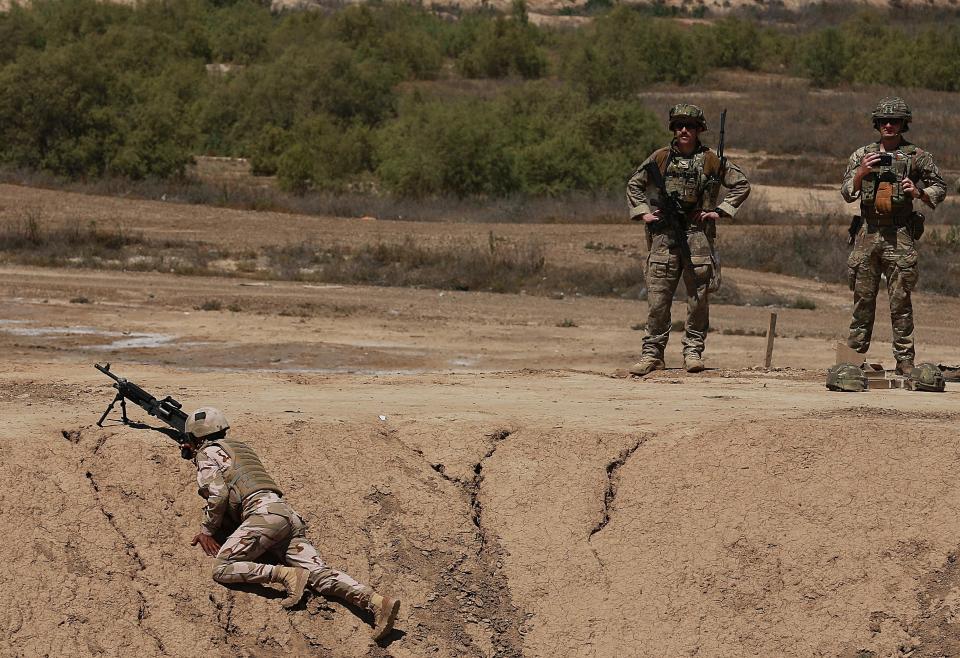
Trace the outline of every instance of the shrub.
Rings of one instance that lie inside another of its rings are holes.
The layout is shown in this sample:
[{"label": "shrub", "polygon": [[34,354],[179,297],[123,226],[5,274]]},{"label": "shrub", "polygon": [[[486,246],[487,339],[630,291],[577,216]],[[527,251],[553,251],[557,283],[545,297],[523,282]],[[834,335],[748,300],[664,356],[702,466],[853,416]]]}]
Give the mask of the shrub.
[{"label": "shrub", "polygon": [[652,18],[625,6],[621,6],[597,19],[592,26],[575,33],[565,45],[563,70],[570,82],[581,88],[592,101],[607,98],[629,98],[649,82],[672,81],[684,84],[698,80],[706,70],[708,60],[702,35],[668,21]]},{"label": "shrub", "polygon": [[339,190],[353,177],[371,168],[372,149],[370,129],[358,122],[345,125],[328,116],[318,115],[301,122],[291,131],[287,146],[278,158],[276,171],[282,189],[302,193],[309,189]]},{"label": "shrub", "polygon": [[491,103],[464,101],[451,102],[427,101],[413,97],[402,107],[399,117],[381,130],[376,139],[377,172],[386,189],[402,196],[419,197],[447,194],[462,198],[474,195],[501,195],[516,191],[519,187],[507,136],[500,117]]},{"label": "shrub", "polygon": [[538,29],[528,22],[525,3],[521,0],[515,0],[512,15],[508,18],[500,16],[480,22],[473,31],[473,41],[459,56],[456,63],[458,71],[466,77],[502,78],[513,73],[528,79],[539,78],[546,74],[547,62],[546,57],[540,47],[541,38]]}]

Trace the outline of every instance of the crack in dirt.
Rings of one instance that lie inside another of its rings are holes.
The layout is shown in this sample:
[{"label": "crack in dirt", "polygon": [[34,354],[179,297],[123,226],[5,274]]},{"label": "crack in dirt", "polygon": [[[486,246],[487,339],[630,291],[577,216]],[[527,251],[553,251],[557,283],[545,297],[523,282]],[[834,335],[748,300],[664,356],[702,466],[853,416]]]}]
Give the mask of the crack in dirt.
[{"label": "crack in dirt", "polygon": [[617,457],[606,464],[606,486],[604,490],[603,510],[601,518],[591,530],[587,539],[588,546],[598,564],[608,590],[612,584],[604,562],[596,549],[592,544],[593,537],[604,529],[610,523],[610,512],[616,497],[619,481],[618,472],[640,447],[649,439],[649,435],[642,435],[631,445],[621,450]]},{"label": "crack in dirt", "polygon": [[145,595],[142,590],[138,589],[136,591],[139,599],[138,616],[138,626],[144,634],[150,637],[155,643],[159,652],[163,655],[167,655],[164,643],[160,637],[152,630],[143,623],[145,618],[149,616],[149,606]]},{"label": "crack in dirt", "polygon": [[[117,523],[112,512],[107,509],[102,499],[100,486],[92,472],[88,470],[84,473],[91,486],[97,507],[110,526],[122,541],[126,554],[137,564],[137,571],[129,575],[132,580],[137,579],[137,573],[146,570],[146,565],[135,544]],[[137,624],[143,633],[152,639],[161,655],[167,655],[165,644],[157,632],[149,628],[143,621],[149,616],[149,606],[146,595],[139,586],[135,589],[139,602],[137,612]],[[82,429],[75,430],[62,430],[62,435],[73,444],[77,444],[82,436]],[[93,450],[94,454],[103,445],[107,437],[100,436]]]},{"label": "crack in dirt", "polygon": [[617,494],[617,487],[619,482],[618,471],[647,440],[648,436],[641,436],[632,445],[620,451],[618,457],[608,463],[606,467],[606,473],[607,485],[604,492],[604,499],[602,517],[590,532],[589,539],[606,527],[610,520],[610,509]]},{"label": "crack in dirt", "polygon": [[86,471],[85,476],[89,481],[93,489],[97,506],[102,514],[119,537],[123,540],[125,551],[129,557],[137,563],[139,572],[145,570],[146,566],[137,549],[134,543],[119,526],[114,519],[114,515],[106,509],[101,499],[99,486],[91,471]]},{"label": "crack in dirt", "polygon": [[470,498],[471,519],[477,529],[477,534],[480,545],[477,553],[482,553],[486,547],[487,539],[486,532],[482,524],[482,505],[479,499],[479,495],[483,480],[482,470],[484,462],[492,457],[500,443],[508,438],[511,434],[510,430],[500,429],[487,436],[492,442],[490,449],[473,467],[474,475],[470,482],[463,484]]},{"label": "crack in dirt", "polygon": [[[512,431],[500,428],[485,436],[491,444],[485,454],[472,466],[473,475],[468,481],[448,475],[442,463],[430,463],[430,468],[446,481],[454,485],[467,496],[471,521],[475,527],[475,535],[478,546],[473,556],[479,564],[480,574],[471,574],[468,554],[459,555],[442,573],[441,580],[449,594],[438,597],[435,603],[442,617],[459,616],[488,630],[495,658],[520,658],[523,654],[519,628],[530,620],[513,603],[509,585],[503,572],[503,551],[490,538],[483,524],[483,509],[480,497],[484,476],[483,471],[485,462],[493,456],[500,444],[511,436]],[[469,636],[458,632],[454,640],[466,648],[478,648]],[[422,459],[423,451],[409,448]]]},{"label": "crack in dirt", "polygon": [[461,487],[468,494],[471,513],[471,520],[475,526],[478,545],[476,557],[486,572],[486,577],[489,581],[488,596],[493,596],[493,608],[499,614],[490,617],[491,638],[496,658],[522,657],[522,646],[518,630],[524,618],[520,611],[513,605],[510,589],[503,571],[503,550],[498,546],[488,541],[488,533],[483,524],[483,511],[480,494],[484,479],[483,470],[485,462],[493,456],[500,444],[511,436],[512,432],[505,429],[499,429],[486,436],[491,442],[490,448],[472,468],[474,475],[469,482],[461,483]]}]

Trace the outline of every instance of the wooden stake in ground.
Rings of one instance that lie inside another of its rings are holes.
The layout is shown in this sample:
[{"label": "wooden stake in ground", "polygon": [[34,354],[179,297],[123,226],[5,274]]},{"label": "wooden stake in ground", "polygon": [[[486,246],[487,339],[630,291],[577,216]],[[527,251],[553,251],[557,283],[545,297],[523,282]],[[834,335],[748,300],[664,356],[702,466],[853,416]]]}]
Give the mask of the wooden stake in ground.
[{"label": "wooden stake in ground", "polygon": [[770,316],[768,330],[766,336],[767,338],[765,360],[764,364],[766,369],[770,369],[771,365],[777,319],[777,313],[771,313]]}]

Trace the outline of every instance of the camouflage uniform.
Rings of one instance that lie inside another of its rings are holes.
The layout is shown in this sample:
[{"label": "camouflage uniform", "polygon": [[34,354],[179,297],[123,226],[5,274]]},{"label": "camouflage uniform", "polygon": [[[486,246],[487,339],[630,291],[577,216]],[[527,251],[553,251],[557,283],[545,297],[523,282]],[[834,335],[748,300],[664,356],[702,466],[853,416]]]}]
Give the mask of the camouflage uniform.
[{"label": "camouflage uniform", "polygon": [[[914,325],[911,294],[919,279],[917,241],[912,197],[902,191],[901,182],[908,176],[926,195],[932,208],[945,199],[946,185],[930,153],[922,150],[901,137],[901,144],[892,154],[891,165],[874,167],[874,172],[862,178],[861,190],[854,190],[855,175],[864,156],[881,151],[880,141],[858,148],[850,157],[841,188],[842,197],[849,203],[859,199],[864,223],[856,236],[854,246],[848,258],[848,274],[850,287],[854,294],[854,304],[847,345],[861,353],[866,353],[870,345],[875,318],[876,302],[881,276],[886,279],[893,333],[893,352],[898,364],[912,364],[915,354],[913,335]],[[885,213],[878,210],[876,202],[878,192],[885,181],[890,186],[890,208]]]},{"label": "camouflage uniform", "polygon": [[[682,254],[679,246],[669,247],[669,237],[664,229],[645,225],[648,254],[645,270],[648,306],[647,333],[643,340],[643,356],[662,360],[670,333],[672,300],[680,278],[684,281],[688,296],[688,308],[684,336],[682,340],[684,355],[700,356],[704,349],[709,323],[708,299],[715,272],[716,227],[714,222],[698,223],[691,218],[699,210],[716,210],[723,217],[733,218],[750,193],[750,186],[742,170],[728,160],[720,172],[719,159],[708,147],[700,145],[690,157],[684,157],[672,144],[655,152],[632,174],[627,186],[627,195],[631,220],[641,221],[643,215],[653,212],[650,202],[659,198],[660,192],[649,179],[645,166],[652,161],[656,162],[662,172],[668,194],[676,193],[681,204],[688,214],[687,239],[690,250],[689,260]],[[717,205],[721,181],[728,192],[721,203]]]},{"label": "camouflage uniform", "polygon": [[232,462],[228,451],[238,446],[250,450],[243,444],[230,438],[202,445],[194,459],[197,470],[198,493],[206,499],[201,526],[201,533],[213,535],[223,526],[225,517],[238,527],[223,544],[214,562],[213,579],[220,583],[275,583],[274,571],[277,567],[255,561],[268,553],[273,554],[281,564],[308,569],[310,573],[308,581],[311,588],[319,594],[350,600],[364,607],[373,593],[371,588],[361,584],[349,576],[326,565],[314,547],[305,537],[306,526],[303,520],[283,498],[281,493],[267,476],[265,487],[241,497],[242,485],[226,482],[225,475],[230,472]]}]

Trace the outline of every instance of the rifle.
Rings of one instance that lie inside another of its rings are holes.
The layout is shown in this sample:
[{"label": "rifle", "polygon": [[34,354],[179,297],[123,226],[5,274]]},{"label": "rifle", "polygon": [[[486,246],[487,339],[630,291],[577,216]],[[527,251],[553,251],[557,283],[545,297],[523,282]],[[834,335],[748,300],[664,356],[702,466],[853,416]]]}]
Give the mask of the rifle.
[{"label": "rifle", "polygon": [[717,154],[720,160],[720,168],[718,174],[722,181],[723,171],[726,165],[726,158],[724,154],[725,128],[725,121],[727,110],[725,109],[721,111],[720,128],[718,143]]},{"label": "rifle", "polygon": [[[708,287],[709,292],[717,292],[722,284],[722,273],[720,257],[716,234],[716,223],[711,227],[707,227],[707,233],[711,247],[711,257],[713,261],[713,270],[710,283]],[[725,135],[725,122],[727,110],[723,109],[721,113],[717,152],[720,162],[719,169],[713,182],[715,193],[711,201],[715,207],[722,181],[727,161],[724,153]]]},{"label": "rifle", "polygon": [[654,160],[650,160],[644,167],[649,179],[657,188],[659,192],[659,201],[651,200],[651,205],[661,211],[661,217],[649,225],[653,231],[662,227],[667,228],[668,248],[679,247],[686,260],[690,259],[690,250],[687,235],[686,211],[682,207],[679,201],[677,192],[672,195],[667,193],[665,181],[658,165]]},{"label": "rifle", "polygon": [[116,396],[110,403],[97,422],[97,426],[102,427],[104,421],[113,409],[116,403],[120,401],[122,424],[140,428],[150,427],[140,423],[132,423],[127,416],[126,401],[129,400],[143,409],[150,415],[159,419],[173,429],[159,428],[153,428],[173,438],[182,446],[186,439],[185,426],[187,414],[181,410],[182,404],[170,396],[159,400],[137,385],[124,378],[116,376],[111,370],[108,362],[104,367],[95,363],[95,368],[114,380],[113,388],[117,390]]}]

